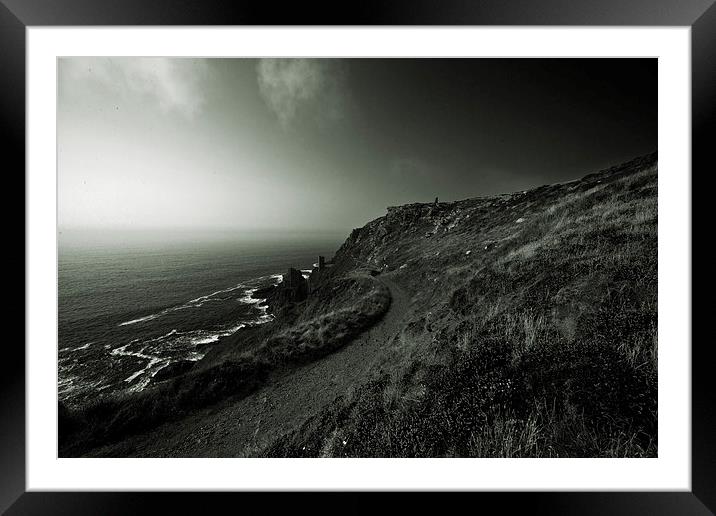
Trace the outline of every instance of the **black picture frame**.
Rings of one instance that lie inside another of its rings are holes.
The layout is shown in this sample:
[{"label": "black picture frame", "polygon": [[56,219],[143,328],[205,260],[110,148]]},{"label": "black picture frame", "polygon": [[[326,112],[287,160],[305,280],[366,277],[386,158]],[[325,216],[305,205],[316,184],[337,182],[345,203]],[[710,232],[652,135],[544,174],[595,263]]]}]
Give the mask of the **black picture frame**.
[{"label": "black picture frame", "polygon": [[[682,172],[698,178],[716,170],[711,136],[716,110],[716,6],[712,0],[523,0],[508,2],[501,0],[443,0],[439,2],[424,0],[363,1],[352,4],[319,1],[278,4],[265,1],[175,0],[0,0],[0,128],[4,150],[6,199],[24,199],[25,149],[25,31],[28,26],[199,25],[588,25],[691,26],[692,116],[692,170]],[[375,493],[321,494],[320,502],[304,493],[265,496],[249,493],[77,493],[25,492],[25,352],[20,338],[5,338],[3,353],[5,358],[0,376],[0,509],[10,514],[131,514],[161,511],[178,514],[209,512],[222,503],[234,511],[247,510],[256,505],[269,514],[281,507],[294,511],[363,513],[385,505],[384,496]],[[495,506],[501,511],[523,510],[539,514],[711,514],[716,512],[716,395],[711,379],[712,355],[709,341],[692,339],[692,492],[486,493],[461,494],[449,502],[486,511]],[[7,232],[17,231],[17,242],[22,238],[23,252],[8,253],[12,271],[25,267],[24,226],[20,229],[17,207],[6,208]],[[446,510],[444,498],[414,493],[400,501],[404,510]],[[697,216],[692,204],[693,229],[708,224],[708,217]],[[697,284],[692,295],[706,288],[705,284]]]}]

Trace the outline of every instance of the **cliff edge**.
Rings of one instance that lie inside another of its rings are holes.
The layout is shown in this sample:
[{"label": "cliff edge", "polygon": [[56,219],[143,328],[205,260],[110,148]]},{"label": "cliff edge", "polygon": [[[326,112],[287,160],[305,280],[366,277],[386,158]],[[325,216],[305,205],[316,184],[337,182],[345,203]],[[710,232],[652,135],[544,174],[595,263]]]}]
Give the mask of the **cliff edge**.
[{"label": "cliff edge", "polygon": [[653,154],[589,175],[580,180],[491,197],[390,207],[385,215],[353,231],[334,256],[331,266],[316,273],[300,296],[278,295],[272,306],[277,320],[222,340],[195,368],[140,395],[65,415],[60,423],[61,455],[126,456],[521,456],[657,456],[657,155]]}]

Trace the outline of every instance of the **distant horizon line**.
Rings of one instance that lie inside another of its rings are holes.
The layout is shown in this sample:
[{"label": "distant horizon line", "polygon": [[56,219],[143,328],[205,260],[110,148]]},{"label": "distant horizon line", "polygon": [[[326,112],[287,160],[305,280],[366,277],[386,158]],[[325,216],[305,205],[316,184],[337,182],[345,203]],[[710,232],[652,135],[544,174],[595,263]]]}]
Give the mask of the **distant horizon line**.
[{"label": "distant horizon line", "polygon": [[228,227],[190,226],[155,226],[139,227],[117,226],[62,226],[58,225],[56,229],[58,233],[65,231],[69,232],[82,231],[106,231],[129,232],[158,232],[162,231],[179,232],[203,232],[226,233],[287,233],[291,232],[302,233],[337,233],[346,231],[350,232],[352,228],[240,228]]}]

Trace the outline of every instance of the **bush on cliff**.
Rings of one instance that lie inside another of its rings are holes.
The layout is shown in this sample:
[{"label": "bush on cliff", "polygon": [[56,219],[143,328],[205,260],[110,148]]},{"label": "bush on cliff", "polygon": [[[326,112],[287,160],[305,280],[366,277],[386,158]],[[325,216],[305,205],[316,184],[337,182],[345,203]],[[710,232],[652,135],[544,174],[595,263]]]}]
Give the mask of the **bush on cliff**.
[{"label": "bush on cliff", "polygon": [[382,316],[387,311],[391,300],[389,291],[382,285],[376,284],[368,294],[361,298],[352,306],[335,310],[304,323],[300,324],[266,340],[255,352],[256,358],[274,365],[282,365],[316,359],[339,348],[363,331]]}]

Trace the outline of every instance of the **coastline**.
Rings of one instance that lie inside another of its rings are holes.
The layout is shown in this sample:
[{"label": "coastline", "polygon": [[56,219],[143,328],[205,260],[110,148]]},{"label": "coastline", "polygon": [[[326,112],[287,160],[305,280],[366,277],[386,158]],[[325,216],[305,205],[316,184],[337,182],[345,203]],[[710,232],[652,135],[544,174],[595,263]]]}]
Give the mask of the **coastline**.
[{"label": "coastline", "polygon": [[[191,369],[132,396],[109,399],[76,411],[60,408],[60,456],[147,457],[438,457],[443,456],[654,457],[657,452],[656,258],[658,166],[655,154],[585,176],[578,182],[545,186],[500,196],[402,206],[352,232],[324,270],[308,281],[299,270],[290,268],[281,286],[250,292],[255,305],[264,299],[274,323],[245,328],[210,345],[207,354]],[[615,243],[621,244],[622,253],[611,253]]]},{"label": "coastline", "polygon": [[[155,323],[165,316],[198,308],[215,300],[217,296],[234,296],[238,290],[239,296],[234,299],[245,308],[240,311],[239,322],[212,329],[203,328],[200,320],[194,328],[179,330],[175,328],[151,338],[135,338],[115,347],[104,345],[102,349],[90,349],[97,344],[91,341],[76,347],[65,346],[58,350],[58,400],[71,406],[78,406],[77,398],[81,398],[83,391],[96,390],[103,397],[141,392],[157,383],[184,373],[200,362],[214,346],[229,337],[237,338],[242,330],[271,322],[274,318],[264,294],[275,288],[283,279],[283,274],[273,273],[245,280],[233,286],[215,291],[154,312],[117,323],[117,329],[130,328],[139,330],[148,323]],[[81,353],[97,353],[106,354],[106,360],[131,360],[135,366],[124,374],[121,383],[117,382],[113,385],[102,381],[84,379],[81,375],[70,373],[64,365],[74,363]],[[163,345],[167,347],[176,346],[180,340],[185,351],[174,355],[160,356],[146,352],[145,347],[149,344]]]}]

